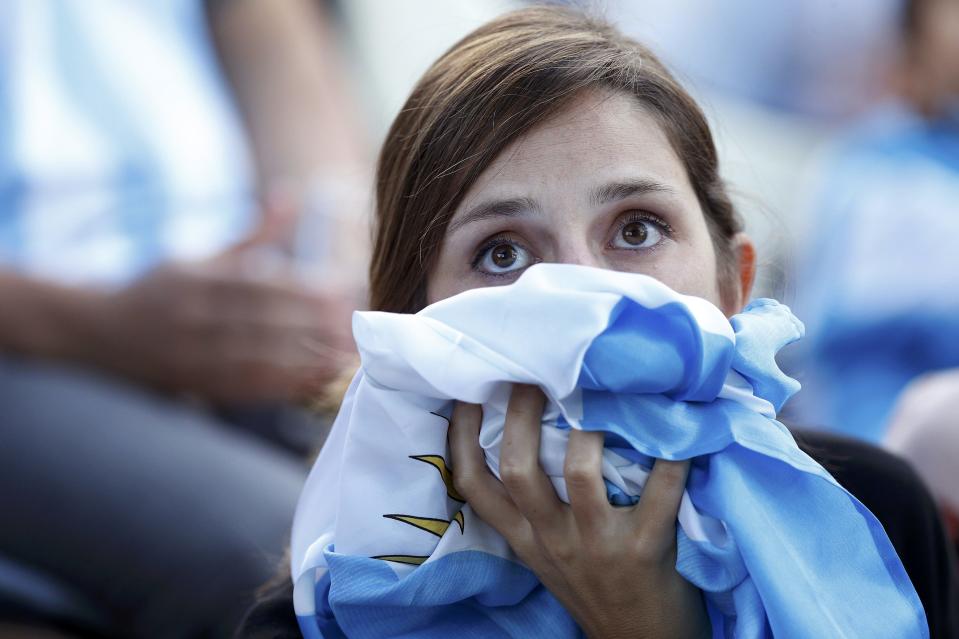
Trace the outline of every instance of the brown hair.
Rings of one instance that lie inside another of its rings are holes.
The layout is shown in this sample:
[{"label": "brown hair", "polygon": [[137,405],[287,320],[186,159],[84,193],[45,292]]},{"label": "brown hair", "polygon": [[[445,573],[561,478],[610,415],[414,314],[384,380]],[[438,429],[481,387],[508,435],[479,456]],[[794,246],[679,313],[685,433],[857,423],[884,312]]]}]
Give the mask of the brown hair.
[{"label": "brown hair", "polygon": [[606,23],[568,9],[544,6],[510,12],[470,33],[435,62],[418,83],[389,130],[379,158],[376,180],[375,236],[370,272],[370,308],[394,312],[415,312],[426,305],[427,277],[454,211],[475,180],[507,146],[588,88],[627,92],[658,118],[674,149],[684,165],[707,220],[717,254],[720,291],[724,296],[737,277],[731,240],[742,227],[719,177],[717,152],[706,119],[696,103],[649,50],[625,36]]}]

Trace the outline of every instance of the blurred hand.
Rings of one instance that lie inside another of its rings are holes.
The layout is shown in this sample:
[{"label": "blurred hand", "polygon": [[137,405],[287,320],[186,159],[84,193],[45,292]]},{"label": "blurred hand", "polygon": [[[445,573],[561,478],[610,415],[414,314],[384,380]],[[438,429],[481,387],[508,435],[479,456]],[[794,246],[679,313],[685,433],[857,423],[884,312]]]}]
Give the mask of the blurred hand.
[{"label": "blurred hand", "polygon": [[355,301],[340,293],[307,291],[280,273],[256,275],[250,267],[249,254],[237,253],[203,264],[163,266],[122,291],[108,297],[100,319],[97,360],[108,369],[167,390],[194,394],[219,404],[232,404],[273,400],[292,400],[316,395],[330,379],[338,373],[353,351],[349,320]]},{"label": "blurred hand", "polygon": [[510,400],[501,447],[500,466],[501,483],[488,471],[478,439],[482,414],[479,405],[457,404],[451,421],[450,438],[455,484],[477,515],[503,535],[514,551],[566,608],[590,638],[636,637],[677,639],[710,636],[710,626],[700,591],[676,573],[676,520],[689,466],[688,462],[656,461],[637,506],[625,508],[610,506],[601,472],[603,434],[571,431],[564,470],[570,504],[561,502],[539,464],[539,443],[544,397],[535,386],[515,386]]}]

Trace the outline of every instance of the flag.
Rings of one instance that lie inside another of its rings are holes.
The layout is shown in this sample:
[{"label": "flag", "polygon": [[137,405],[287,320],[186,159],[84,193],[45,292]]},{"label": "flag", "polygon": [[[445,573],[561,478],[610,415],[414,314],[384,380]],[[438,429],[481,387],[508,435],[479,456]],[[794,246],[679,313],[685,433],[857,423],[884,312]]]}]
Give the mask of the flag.
[{"label": "flag", "polygon": [[706,300],[677,293],[650,277],[570,265],[533,265],[512,285],[471,290],[430,306],[414,315],[367,312],[355,314],[353,330],[362,361],[298,504],[291,541],[295,612],[305,637],[582,637],[572,618],[512,552],[505,540],[476,516],[453,485],[446,433],[454,399],[483,405],[480,439],[491,472],[498,475],[499,447],[512,383],[536,384],[548,397],[542,425],[541,466],[564,501],[563,460],[571,428],[606,433],[602,470],[611,503],[624,506],[637,501],[654,459],[693,460],[677,523],[677,571],[703,591],[715,637],[928,637],[922,606],[888,538],[874,516],[799,448],[775,414],[800,385],[778,370],[775,354],[804,331],[787,307],[772,300],[756,300],[731,319]]}]

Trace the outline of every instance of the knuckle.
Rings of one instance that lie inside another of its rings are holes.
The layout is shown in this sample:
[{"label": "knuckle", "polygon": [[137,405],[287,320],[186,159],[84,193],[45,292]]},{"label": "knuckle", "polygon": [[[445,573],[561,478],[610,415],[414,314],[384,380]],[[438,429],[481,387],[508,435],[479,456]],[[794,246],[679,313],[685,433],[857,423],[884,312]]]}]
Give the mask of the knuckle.
[{"label": "knuckle", "polygon": [[564,470],[565,477],[568,488],[579,489],[585,488],[593,482],[595,473],[595,469],[586,464],[576,461],[570,462],[568,461]]},{"label": "knuckle", "polygon": [[499,467],[501,481],[509,487],[519,487],[524,486],[531,481],[537,468],[534,464],[528,461],[509,459],[501,462],[500,469]]},{"label": "knuckle", "polygon": [[549,552],[553,559],[564,564],[568,564],[575,560],[577,555],[577,551],[568,545],[559,545],[561,546],[551,548]]},{"label": "knuckle", "polygon": [[504,532],[504,536],[509,544],[510,548],[521,558],[528,562],[532,559],[541,555],[541,546],[530,532],[524,525],[516,529],[510,530]]},{"label": "knuckle", "polygon": [[646,566],[657,566],[661,564],[664,558],[664,554],[662,550],[660,541],[648,533],[640,532],[636,537],[633,545],[632,552],[633,559],[640,564]]},{"label": "knuckle", "polygon": [[544,535],[541,531],[539,536],[542,541],[540,545],[544,550],[546,555],[555,563],[570,564],[586,558],[590,555],[589,544],[580,544],[576,543],[574,535],[564,534],[558,534],[560,531],[549,531],[556,534],[551,535]]},{"label": "knuckle", "polygon": [[472,495],[478,480],[474,471],[465,469],[461,465],[453,475],[453,483],[454,487],[459,494],[467,499]]}]

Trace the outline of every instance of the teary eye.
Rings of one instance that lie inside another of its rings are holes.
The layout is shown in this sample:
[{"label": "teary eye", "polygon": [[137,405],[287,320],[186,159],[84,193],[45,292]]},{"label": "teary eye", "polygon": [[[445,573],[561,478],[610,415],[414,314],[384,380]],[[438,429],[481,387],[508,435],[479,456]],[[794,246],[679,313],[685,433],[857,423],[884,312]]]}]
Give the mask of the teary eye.
[{"label": "teary eye", "polygon": [[653,220],[644,218],[627,218],[619,228],[612,240],[612,244],[615,248],[630,249],[637,249],[650,248],[660,243],[664,237],[666,229],[663,225]]},{"label": "teary eye", "polygon": [[528,250],[516,242],[506,238],[494,238],[480,249],[474,261],[473,267],[481,272],[494,275],[508,274],[525,268],[534,263],[534,259]]}]

